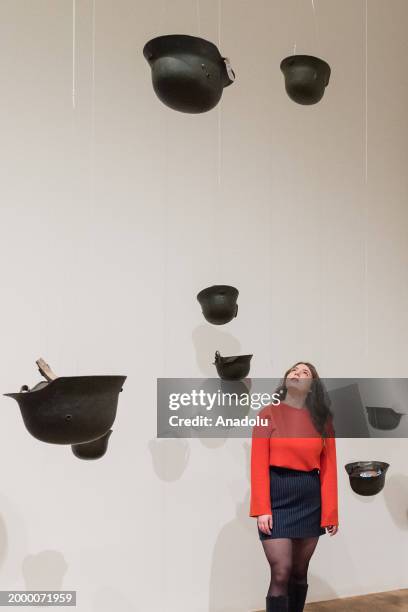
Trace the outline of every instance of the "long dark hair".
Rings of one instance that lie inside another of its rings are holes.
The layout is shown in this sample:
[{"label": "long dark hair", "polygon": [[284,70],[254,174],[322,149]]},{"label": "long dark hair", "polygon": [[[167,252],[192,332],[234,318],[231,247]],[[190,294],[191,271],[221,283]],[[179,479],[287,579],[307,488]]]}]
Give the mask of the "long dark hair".
[{"label": "long dark hair", "polygon": [[310,370],[312,374],[312,380],[310,390],[306,398],[305,403],[310,414],[313,424],[322,437],[327,437],[326,424],[330,417],[333,417],[330,407],[331,401],[319,376],[315,367],[310,363],[306,361],[298,361],[285,372],[282,382],[278,386],[275,391],[280,394],[280,399],[284,400],[287,394],[286,379],[291,370],[299,364],[305,364]]}]

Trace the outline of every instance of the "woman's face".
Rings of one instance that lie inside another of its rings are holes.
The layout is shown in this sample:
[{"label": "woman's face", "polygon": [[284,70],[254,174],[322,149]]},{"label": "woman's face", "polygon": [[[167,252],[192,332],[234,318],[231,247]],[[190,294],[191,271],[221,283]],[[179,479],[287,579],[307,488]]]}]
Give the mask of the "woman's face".
[{"label": "woman's face", "polygon": [[306,364],[300,363],[293,367],[289,372],[286,379],[286,386],[288,390],[292,393],[300,393],[306,395],[310,388],[312,383],[313,377],[312,373],[310,369]]}]

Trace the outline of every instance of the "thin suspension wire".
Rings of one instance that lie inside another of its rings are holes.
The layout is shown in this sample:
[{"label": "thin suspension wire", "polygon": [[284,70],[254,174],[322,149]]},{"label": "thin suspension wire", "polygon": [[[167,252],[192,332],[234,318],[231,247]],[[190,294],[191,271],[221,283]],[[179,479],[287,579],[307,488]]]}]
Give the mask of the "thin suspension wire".
[{"label": "thin suspension wire", "polygon": [[365,183],[368,184],[368,0],[365,0]]},{"label": "thin suspension wire", "polygon": [[220,50],[221,44],[221,38],[222,18],[222,0],[218,0],[218,45]]},{"label": "thin suspension wire", "polygon": [[[221,177],[222,155],[222,98],[221,98],[218,105],[218,141],[217,145],[218,147],[218,195],[220,199],[221,187]],[[219,51],[221,48],[221,39],[222,17],[222,0],[218,0],[218,45]]]},{"label": "thin suspension wire", "polygon": [[[299,18],[301,7],[301,0],[296,0],[297,6],[294,7],[294,13],[297,17],[298,18],[294,21],[299,22]],[[298,26],[296,23],[295,30],[295,37],[293,49],[293,54],[294,56],[296,54],[297,44]]]},{"label": "thin suspension wire", "polygon": [[96,233],[94,230],[95,210],[95,82],[96,30],[96,0],[92,0],[91,7],[91,75],[90,122],[90,134],[89,157],[89,218],[88,225],[89,229],[87,242],[89,251],[89,261],[95,262],[95,255]]},{"label": "thin suspension wire", "polygon": [[222,135],[222,100],[219,101],[218,108],[218,164],[218,189],[220,194],[222,179]]},{"label": "thin suspension wire", "polygon": [[218,105],[217,122],[217,136],[218,134],[217,143],[218,154],[217,173],[217,208],[215,217],[216,223],[216,233],[215,237],[216,241],[217,263],[217,272],[220,273],[221,262],[223,261],[221,250],[221,238],[219,229],[221,223],[223,223],[221,199],[222,201],[222,101],[221,99]]},{"label": "thin suspension wire", "polygon": [[[216,226],[217,231],[219,227],[219,225],[223,220],[220,214],[221,210],[222,186],[222,97],[218,103],[217,116],[217,192],[217,208],[215,216]],[[220,51],[221,45],[222,13],[222,0],[218,0],[218,47]],[[222,259],[221,252],[218,252],[221,242],[219,232],[216,231],[217,267],[218,275],[220,272],[220,267]],[[217,224],[217,216],[219,220]]]},{"label": "thin suspension wire", "polygon": [[95,92],[95,60],[96,38],[96,0],[93,0],[92,7],[92,94],[94,100]]},{"label": "thin suspension wire", "polygon": [[163,0],[161,13],[159,19],[158,30],[159,34],[161,33],[164,27],[167,15],[167,0]]},{"label": "thin suspension wire", "polygon": [[312,4],[313,13],[315,29],[316,38],[317,44],[319,51],[320,54],[321,52],[321,46],[320,39],[319,30],[316,12],[315,1],[317,0],[311,0]]},{"label": "thin suspension wire", "polygon": [[162,136],[163,152],[162,191],[161,195],[163,224],[162,227],[163,235],[162,266],[163,289],[162,292],[163,316],[162,347],[163,360],[162,363],[163,370],[161,376],[165,378],[168,374],[167,328],[169,330],[168,303],[168,294],[169,272],[170,268],[169,263],[169,237],[171,217],[171,211],[169,210],[171,203],[171,198],[169,197],[170,179],[170,152],[171,124],[167,117],[167,113],[161,113],[161,125],[158,133]]},{"label": "thin suspension wire", "polygon": [[368,0],[365,0],[364,20],[365,22],[365,100],[364,108],[365,118],[364,126],[365,144],[364,155],[365,159],[364,170],[364,177],[365,189],[363,201],[364,211],[363,224],[364,222],[364,364],[367,364],[368,356],[368,268],[367,228],[368,220],[368,195],[367,191],[368,179]]},{"label": "thin suspension wire", "polygon": [[199,36],[201,36],[201,21],[200,4],[200,0],[197,0],[196,5],[197,24],[198,37]]},{"label": "thin suspension wire", "polygon": [[74,110],[76,106],[76,0],[72,0],[72,104]]},{"label": "thin suspension wire", "polygon": [[[313,16],[314,21],[315,33],[317,44],[318,50],[319,48],[319,53],[321,53],[321,45],[319,29],[316,10],[316,6],[315,4],[316,0],[311,0],[312,4]],[[293,55],[297,54],[296,53],[297,47],[297,42],[295,39],[293,49]],[[299,15],[300,13],[300,0],[298,0],[298,4],[296,13]]]},{"label": "thin suspension wire", "polygon": [[[221,177],[222,155],[222,99],[221,97],[218,107],[218,189],[220,195],[221,185]],[[220,51],[221,45],[221,40],[222,18],[222,0],[218,0],[218,46]]]},{"label": "thin suspension wire", "polygon": [[91,51],[92,55],[91,74],[91,80],[92,84],[91,91],[91,199],[92,213],[94,213],[95,199],[95,182],[94,178],[95,170],[95,100],[95,85],[96,51],[96,0],[92,0],[92,47]]}]

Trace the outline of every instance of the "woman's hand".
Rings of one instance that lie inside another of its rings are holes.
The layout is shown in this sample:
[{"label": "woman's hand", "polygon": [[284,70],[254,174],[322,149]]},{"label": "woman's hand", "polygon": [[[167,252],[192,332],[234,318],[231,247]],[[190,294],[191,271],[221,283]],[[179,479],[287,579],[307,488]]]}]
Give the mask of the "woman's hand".
[{"label": "woman's hand", "polygon": [[257,517],[257,521],[259,529],[264,533],[270,536],[273,523],[272,515],[265,514],[267,515],[260,515]]},{"label": "woman's hand", "polygon": [[331,536],[335,535],[338,531],[338,526],[336,525],[329,525],[331,526],[327,526],[326,529],[330,536]]}]

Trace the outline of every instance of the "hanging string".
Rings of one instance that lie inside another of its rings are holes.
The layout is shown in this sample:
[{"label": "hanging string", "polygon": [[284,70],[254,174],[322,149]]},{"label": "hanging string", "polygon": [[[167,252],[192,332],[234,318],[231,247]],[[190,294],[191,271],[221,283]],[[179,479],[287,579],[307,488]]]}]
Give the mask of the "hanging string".
[{"label": "hanging string", "polygon": [[163,30],[167,15],[167,0],[163,0],[161,13],[159,19],[158,30],[159,34],[161,34]]},{"label": "hanging string", "polygon": [[218,105],[217,120],[217,173],[217,194],[216,201],[215,224],[215,235],[217,259],[217,273],[220,274],[221,261],[222,259],[220,250],[221,238],[219,230],[221,222],[223,221],[221,214],[221,204],[222,192],[221,194],[222,180],[221,176],[222,170],[222,101],[221,99]]},{"label": "hanging string", "polygon": [[368,0],[365,0],[365,185],[368,181]]},{"label": "hanging string", "polygon": [[197,0],[196,5],[197,23],[197,27],[198,35],[200,38],[201,34],[201,23],[200,4],[200,0]]},{"label": "hanging string", "polygon": [[[322,53],[321,44],[320,39],[318,23],[316,11],[315,0],[311,0],[312,4],[313,17],[315,30],[316,44],[318,51],[321,56]],[[321,303],[324,304],[324,299],[325,295],[323,283],[321,283]],[[327,319],[327,311],[328,310],[324,309],[324,315],[323,319],[326,323]],[[321,261],[325,261],[323,254],[320,253]]]},{"label": "hanging string", "polygon": [[[222,171],[222,97],[218,103],[217,124],[217,145],[218,159],[217,168],[218,172],[217,177],[217,197],[216,224],[216,229],[218,230],[220,224],[223,220],[220,214],[221,210],[221,202],[222,194],[221,190],[222,184],[222,179],[221,175]],[[218,0],[218,47],[221,53],[221,38],[222,16],[222,0]],[[217,252],[217,272],[219,276],[222,257],[220,250],[221,238],[218,231],[216,232]],[[217,214],[219,219],[217,226]]]},{"label": "hanging string", "polygon": [[295,20],[296,24],[294,29],[295,29],[296,34],[293,49],[293,55],[297,54],[296,53],[297,45],[297,37],[299,28],[298,23],[299,25],[299,17],[301,9],[301,0],[296,0],[296,5],[293,12],[296,17],[297,17]]},{"label": "hanging string", "polygon": [[[221,98],[218,105],[218,194],[220,197],[221,187],[221,176],[222,154],[222,133],[221,129],[222,125],[222,98]],[[222,6],[221,4],[222,0],[218,0],[218,47],[221,53],[221,38],[222,16]]]},{"label": "hanging string", "polygon": [[169,196],[170,186],[170,166],[169,162],[170,156],[170,130],[172,125],[168,119],[168,114],[162,111],[161,116],[161,124],[159,132],[164,138],[163,154],[162,189],[161,199],[162,203],[163,235],[162,266],[163,264],[162,275],[163,283],[162,294],[163,314],[162,351],[163,361],[162,359],[163,368],[161,377],[167,377],[168,373],[168,358],[167,335],[167,330],[171,324],[168,314],[169,306],[168,286],[169,266],[169,222],[171,218],[171,212],[169,209],[172,201]]},{"label": "hanging string", "polygon": [[365,189],[363,201],[364,201],[364,215],[363,219],[364,227],[364,362],[365,368],[368,360],[368,272],[368,260],[367,237],[368,211],[368,195],[367,191],[368,177],[368,0],[365,0],[364,20],[365,24],[365,102],[364,106],[365,118],[364,130],[365,134],[365,144],[364,155],[365,159],[364,170],[364,177]]},{"label": "hanging string", "polygon": [[72,0],[72,101],[73,109],[75,109],[76,103],[76,93],[75,89],[76,85],[76,0]]},{"label": "hanging string", "polygon": [[221,178],[222,171],[222,111],[222,98],[218,105],[218,192],[220,196],[222,177]]},{"label": "hanging string", "polygon": [[320,54],[321,52],[321,46],[320,39],[319,30],[316,12],[315,1],[317,0],[311,0],[312,2],[313,15],[314,19],[315,30],[317,45],[319,52]]},{"label": "hanging string", "polygon": [[91,198],[92,216],[94,215],[95,209],[95,191],[94,187],[95,183],[94,177],[95,171],[94,167],[95,165],[95,80],[96,46],[96,0],[92,0],[92,47],[91,51],[92,55],[91,74],[91,80],[92,84],[91,91]]},{"label": "hanging string", "polygon": [[221,47],[221,37],[222,17],[222,0],[218,0],[218,44],[219,50]]},{"label": "hanging string", "polygon": [[[319,30],[315,4],[316,0],[311,0],[312,4],[313,17],[314,21],[315,33],[316,38],[317,46],[319,50],[319,53],[321,53],[321,46]],[[295,12],[298,16],[298,20],[297,20],[299,23],[299,16],[301,13],[301,4],[300,0],[298,0],[297,3],[297,8]],[[297,47],[297,42],[295,39],[293,49],[293,55],[297,54],[296,53]]]},{"label": "hanging string", "polygon": [[96,0],[93,0],[92,7],[92,97],[94,103],[95,91],[95,59],[96,37]]}]

